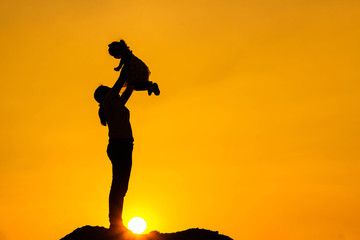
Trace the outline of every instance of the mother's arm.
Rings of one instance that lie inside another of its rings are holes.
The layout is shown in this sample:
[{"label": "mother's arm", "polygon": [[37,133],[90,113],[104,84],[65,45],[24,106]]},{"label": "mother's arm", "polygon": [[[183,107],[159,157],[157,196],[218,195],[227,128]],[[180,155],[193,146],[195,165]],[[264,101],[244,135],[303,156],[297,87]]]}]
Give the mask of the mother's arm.
[{"label": "mother's arm", "polygon": [[122,69],[119,77],[112,88],[116,94],[120,94],[119,93],[125,82],[128,76],[129,69],[128,66],[124,66]]},{"label": "mother's arm", "polygon": [[130,97],[134,89],[134,88],[131,84],[130,86],[128,85],[125,90],[121,95],[120,97],[122,104],[123,102],[124,106]]},{"label": "mother's arm", "polygon": [[[125,82],[127,78],[128,74],[128,66],[124,66],[117,81],[116,82],[113,87],[115,94],[119,94],[121,89]],[[134,86],[128,84],[124,92],[121,94],[120,99],[124,105],[125,105],[128,100],[133,92]]]},{"label": "mother's arm", "polygon": [[127,50],[127,52],[123,54],[120,64],[123,64],[120,75],[118,79],[114,85],[113,88],[113,89],[117,95],[120,91],[128,77],[129,73],[130,66],[130,62],[133,55],[132,55],[131,51]]}]

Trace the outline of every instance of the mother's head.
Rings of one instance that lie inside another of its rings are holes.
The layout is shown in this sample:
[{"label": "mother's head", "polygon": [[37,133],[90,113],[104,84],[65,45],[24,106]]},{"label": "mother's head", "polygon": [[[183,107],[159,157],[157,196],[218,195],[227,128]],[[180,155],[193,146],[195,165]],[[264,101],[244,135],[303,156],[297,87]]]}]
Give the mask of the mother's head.
[{"label": "mother's head", "polygon": [[100,109],[99,107],[99,112],[98,112],[100,120],[102,125],[106,126],[107,121],[106,120],[104,110],[102,105],[106,95],[111,88],[106,86],[101,85],[95,90],[94,95],[95,100],[99,103]]},{"label": "mother's head", "polygon": [[104,100],[106,95],[110,89],[110,87],[102,85],[101,85],[95,90],[94,95],[94,97],[96,101],[101,105]]}]

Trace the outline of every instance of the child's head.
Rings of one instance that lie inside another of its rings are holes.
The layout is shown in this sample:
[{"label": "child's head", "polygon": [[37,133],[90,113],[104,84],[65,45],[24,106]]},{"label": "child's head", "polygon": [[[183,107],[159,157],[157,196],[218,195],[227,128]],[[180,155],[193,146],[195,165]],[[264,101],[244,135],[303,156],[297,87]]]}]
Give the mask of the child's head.
[{"label": "child's head", "polygon": [[107,46],[109,46],[108,52],[109,50],[109,54],[115,58],[120,59],[126,50],[129,50],[129,48],[126,44],[124,40],[120,40],[120,42],[113,42]]}]

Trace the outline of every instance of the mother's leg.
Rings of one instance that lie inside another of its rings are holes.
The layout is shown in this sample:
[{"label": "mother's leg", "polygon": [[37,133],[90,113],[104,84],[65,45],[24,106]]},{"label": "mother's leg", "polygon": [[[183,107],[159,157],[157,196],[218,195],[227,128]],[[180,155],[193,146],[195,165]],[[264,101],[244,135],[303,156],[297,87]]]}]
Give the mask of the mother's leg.
[{"label": "mother's leg", "polygon": [[108,155],[112,163],[112,169],[113,175],[111,188],[109,198],[109,212],[110,228],[121,228],[123,225],[122,215],[123,209],[124,198],[128,189],[128,185],[129,181],[132,164],[132,143],[123,143],[121,144],[109,144],[108,149]]}]

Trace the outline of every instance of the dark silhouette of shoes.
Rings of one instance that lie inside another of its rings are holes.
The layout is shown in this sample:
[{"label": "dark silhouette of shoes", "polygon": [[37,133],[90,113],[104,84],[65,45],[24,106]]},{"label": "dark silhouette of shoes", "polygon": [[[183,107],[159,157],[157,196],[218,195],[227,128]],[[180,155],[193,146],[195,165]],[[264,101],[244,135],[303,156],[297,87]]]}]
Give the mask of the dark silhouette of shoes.
[{"label": "dark silhouette of shoes", "polygon": [[153,92],[157,97],[160,93],[160,91],[157,83],[155,83],[149,82],[147,89],[148,90],[148,94],[150,97]]},{"label": "dark silhouette of shoes", "polygon": [[152,90],[152,84],[149,88],[148,86],[147,92],[148,90],[148,95],[151,96],[151,95],[153,91],[152,92],[153,88]]},{"label": "dark silhouette of shoes", "polygon": [[109,229],[111,233],[115,236],[116,236],[116,239],[127,240],[133,240],[135,239],[135,235],[128,229],[126,227],[122,225],[115,226],[111,224]]},{"label": "dark silhouette of shoes", "polygon": [[158,96],[160,93],[160,91],[157,83],[153,83],[152,88],[152,93],[153,91],[155,95]]}]

